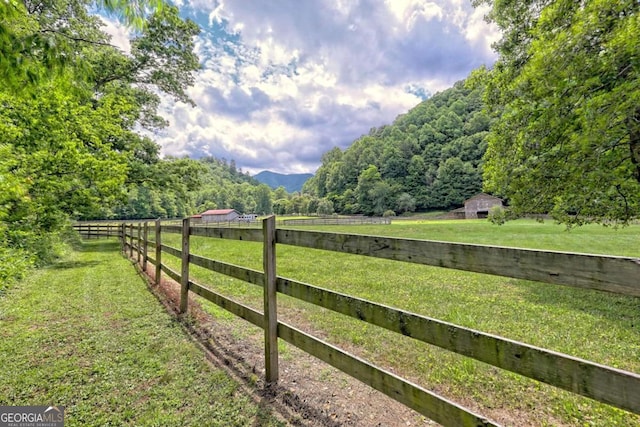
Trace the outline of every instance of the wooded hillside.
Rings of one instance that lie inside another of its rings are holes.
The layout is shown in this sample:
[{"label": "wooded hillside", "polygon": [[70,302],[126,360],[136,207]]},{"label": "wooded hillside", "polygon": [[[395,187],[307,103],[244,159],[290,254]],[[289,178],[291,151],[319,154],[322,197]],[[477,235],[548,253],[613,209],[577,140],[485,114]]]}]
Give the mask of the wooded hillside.
[{"label": "wooded hillside", "polygon": [[355,141],[350,147],[343,151],[336,147],[323,156],[322,163],[315,176],[306,183],[303,191],[317,197],[325,198],[332,202],[336,213],[380,215],[389,210],[399,213],[417,210],[448,209],[460,206],[464,200],[482,190],[482,157],[486,150],[486,136],[491,120],[482,110],[481,89],[466,89],[462,81],[451,88],[435,95],[396,119],[393,124],[372,129],[369,133]]}]

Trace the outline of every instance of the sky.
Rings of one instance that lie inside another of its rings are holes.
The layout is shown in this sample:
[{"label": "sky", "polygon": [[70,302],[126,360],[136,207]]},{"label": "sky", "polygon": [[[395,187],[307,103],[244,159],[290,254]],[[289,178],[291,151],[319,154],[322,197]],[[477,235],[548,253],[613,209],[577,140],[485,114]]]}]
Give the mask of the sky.
[{"label": "sky", "polygon": [[[500,37],[497,28],[484,22],[485,8],[474,9],[467,0],[174,0],[182,15],[198,23],[203,30],[196,40],[196,50],[202,65],[194,85],[188,92],[196,107],[163,97],[161,113],[171,125],[152,137],[160,144],[162,155],[199,157],[210,156],[234,160],[239,168],[252,174],[265,170],[282,173],[314,173],[321,163],[322,155],[335,147],[345,149],[372,128],[388,124],[429,96],[450,87],[481,65],[491,66],[497,57],[490,45]],[[112,35],[112,43],[127,51],[128,31],[118,23],[107,21],[105,30]]]}]

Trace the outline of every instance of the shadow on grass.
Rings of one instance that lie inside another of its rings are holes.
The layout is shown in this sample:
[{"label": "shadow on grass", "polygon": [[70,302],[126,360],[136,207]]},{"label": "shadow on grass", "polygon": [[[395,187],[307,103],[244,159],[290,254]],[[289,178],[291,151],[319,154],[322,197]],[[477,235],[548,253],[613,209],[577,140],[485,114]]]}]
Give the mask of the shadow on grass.
[{"label": "shadow on grass", "polygon": [[[192,342],[204,352],[206,359],[216,367],[223,370],[235,381],[242,386],[244,392],[251,397],[258,405],[259,410],[255,422],[250,426],[255,427],[265,425],[270,417],[276,415],[292,425],[303,425],[300,419],[313,420],[313,425],[321,427],[339,427],[343,424],[333,419],[330,415],[289,390],[285,387],[277,384],[267,384],[256,378],[256,368],[246,356],[245,352],[250,346],[242,346],[238,349],[211,331],[212,324],[207,324],[201,317],[203,313],[199,305],[191,299],[189,315],[179,315],[177,305],[179,296],[166,291],[172,287],[169,283],[173,283],[174,290],[180,286],[169,279],[162,279],[163,285],[157,285],[151,277],[141,271],[139,264],[133,263],[139,275],[145,282],[149,290],[172,318],[172,322],[176,322]],[[200,314],[193,318],[194,310]],[[218,328],[218,334],[225,335]],[[207,314],[203,319],[209,319]]]},{"label": "shadow on grass", "polygon": [[63,262],[58,262],[52,265],[46,267],[46,269],[54,270],[63,269],[72,269],[77,268],[92,267],[103,263],[99,261],[65,261]]},{"label": "shadow on grass", "polygon": [[74,250],[85,253],[102,252],[118,252],[120,249],[120,242],[116,239],[98,239],[96,240],[83,240],[78,244],[73,245]]},{"label": "shadow on grass", "polygon": [[637,330],[634,326],[640,324],[640,298],[594,290],[574,288],[557,285],[552,285],[527,282],[523,283],[527,283],[526,290],[522,295],[530,302],[541,305],[555,306],[566,310],[583,312],[619,325],[623,328]]}]

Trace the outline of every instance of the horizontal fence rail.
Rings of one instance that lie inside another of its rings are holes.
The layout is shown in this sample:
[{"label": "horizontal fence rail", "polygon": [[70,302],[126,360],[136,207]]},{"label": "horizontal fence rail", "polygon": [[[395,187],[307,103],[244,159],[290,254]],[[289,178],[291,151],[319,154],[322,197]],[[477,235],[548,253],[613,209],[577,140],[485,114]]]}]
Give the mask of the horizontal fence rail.
[{"label": "horizontal fence rail", "polygon": [[415,263],[542,282],[607,291],[633,296],[640,296],[640,258],[634,258],[524,249],[433,241],[374,236],[291,230],[277,230],[277,243]]},{"label": "horizontal fence rail", "polygon": [[[277,320],[277,315],[267,312],[275,307],[275,294],[280,293],[495,366],[640,415],[640,375],[446,322],[275,275],[275,243],[394,260],[611,292],[640,297],[640,259],[634,258],[579,254],[362,235],[279,229],[275,229],[275,220],[272,216],[263,222],[263,229],[190,226],[188,218],[180,225],[162,225],[156,220],[154,242],[147,237],[148,224],[119,225],[123,251],[133,258],[133,250],[144,254],[143,265],[149,262],[156,266],[156,283],[162,272],[183,286],[180,306],[181,312],[186,311],[188,290],[265,330],[266,379],[273,382],[278,380],[277,337],[326,362],[443,425],[468,426],[496,425],[491,421],[438,395],[375,366],[341,349]],[[211,259],[190,253],[189,236],[263,242],[264,272]],[[265,297],[265,309],[262,313],[189,279],[189,263],[266,289],[266,284],[273,280],[273,295]],[[182,234],[182,250],[161,243],[161,232]],[[182,274],[171,269],[162,263],[162,252],[182,259]],[[152,243],[156,247],[155,258],[148,256],[146,247]],[[273,240],[269,245],[265,243],[272,234]]]},{"label": "horizontal fence rail", "polygon": [[286,341],[348,374],[441,424],[448,426],[496,426],[496,424],[443,397],[415,385],[389,372],[383,370],[347,352],[283,323],[278,323],[278,335]]},{"label": "horizontal fence rail", "polygon": [[109,224],[74,224],[73,226],[74,230],[78,232],[81,237],[88,239],[106,237],[104,238],[115,237],[121,237],[121,228],[119,225]]},{"label": "horizontal fence rail", "polygon": [[286,219],[278,221],[278,223],[284,226],[299,226],[322,225],[351,225],[374,224],[391,224],[391,219],[387,217],[367,217],[363,216],[361,217],[339,217],[335,218],[331,217],[304,219]]},{"label": "horizontal fence rail", "polygon": [[616,369],[504,338],[401,310],[283,278],[278,278],[278,292],[340,313],[401,334],[475,359],[599,401],[615,405],[633,412],[640,412],[640,396],[628,395],[627,390],[640,390],[640,375]]}]

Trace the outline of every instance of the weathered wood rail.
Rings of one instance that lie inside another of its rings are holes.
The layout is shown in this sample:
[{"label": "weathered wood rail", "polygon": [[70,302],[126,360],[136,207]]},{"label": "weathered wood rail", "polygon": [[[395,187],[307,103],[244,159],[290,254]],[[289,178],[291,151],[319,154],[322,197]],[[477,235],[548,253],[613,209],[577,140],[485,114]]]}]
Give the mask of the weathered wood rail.
[{"label": "weathered wood rail", "polygon": [[277,221],[279,225],[288,226],[333,225],[352,225],[375,224],[391,224],[391,218],[387,217],[354,216],[352,217],[324,217],[300,219],[285,219]]},{"label": "weathered wood rail", "polygon": [[80,223],[78,224],[74,224],[73,227],[79,233],[81,237],[88,239],[92,239],[93,238],[97,239],[103,237],[107,238],[112,237],[117,237],[121,238],[121,226],[114,224],[106,224],[84,223]]},{"label": "weathered wood rail", "polygon": [[[149,262],[155,265],[157,281],[162,271],[181,285],[180,312],[186,312],[189,290],[265,330],[266,380],[272,382],[278,381],[277,337],[282,339],[360,380],[439,423],[448,426],[470,426],[497,425],[491,421],[447,399],[371,364],[341,349],[277,320],[276,301],[278,293],[302,300],[436,346],[640,415],[640,375],[457,325],[278,276],[275,262],[276,245],[282,244],[340,252],[538,281],[561,285],[605,291],[631,296],[640,296],[640,258],[591,255],[384,237],[294,230],[276,229],[274,216],[264,220],[262,229],[192,227],[186,218],[181,225],[164,225],[155,221],[155,241],[148,240],[149,223],[120,225],[120,233],[123,252],[132,257],[134,249],[145,271]],[[214,260],[190,253],[190,239],[192,235],[216,238],[263,242],[263,272]],[[233,300],[189,279],[190,263],[264,288],[264,308],[261,312]],[[161,243],[162,233],[181,233],[183,247],[175,248]],[[181,272],[173,271],[162,263],[162,252],[181,258]],[[155,245],[155,259],[147,256],[148,245]]]}]

